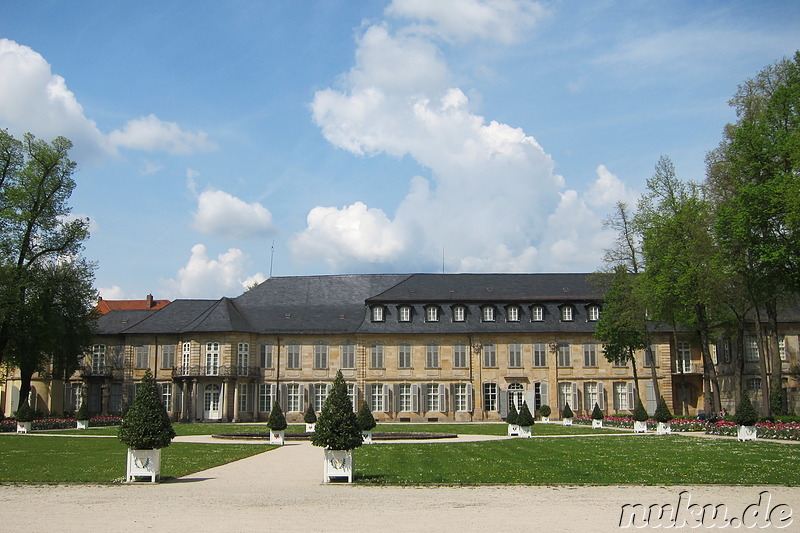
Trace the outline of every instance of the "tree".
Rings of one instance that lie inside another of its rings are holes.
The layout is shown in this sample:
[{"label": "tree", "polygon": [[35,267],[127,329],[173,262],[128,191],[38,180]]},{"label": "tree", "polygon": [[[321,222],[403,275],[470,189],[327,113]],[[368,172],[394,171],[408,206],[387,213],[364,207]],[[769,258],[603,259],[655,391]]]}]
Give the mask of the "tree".
[{"label": "tree", "polygon": [[518,415],[517,409],[516,409],[514,401],[511,401],[509,406],[508,413],[506,419],[507,424],[513,425],[517,425]]},{"label": "tree", "polygon": [[736,423],[741,426],[754,426],[758,419],[758,415],[753,406],[746,391],[742,395],[741,399],[737,407],[734,417]]},{"label": "tree", "polygon": [[600,408],[599,409],[599,404],[595,401],[594,407],[591,413],[591,418],[594,420],[602,420],[604,419],[604,415]]},{"label": "tree", "polygon": [[649,416],[640,399],[637,398],[636,401],[635,409],[633,410],[632,417],[635,421],[644,422],[648,420]]},{"label": "tree", "polygon": [[307,424],[314,424],[317,422],[317,418],[312,402],[310,402],[306,411],[304,415],[304,422]]},{"label": "tree", "polygon": [[137,389],[133,403],[126,414],[118,431],[118,438],[131,449],[158,449],[167,447],[176,435],[159,393],[152,373],[147,369]]},{"label": "tree", "polygon": [[375,419],[366,401],[362,403],[357,415],[357,421],[360,431],[369,431],[373,429],[377,424]]},{"label": "tree", "polygon": [[275,401],[273,405],[268,420],[267,425],[271,430],[276,431],[282,431],[286,429],[287,423],[279,402]]},{"label": "tree", "polygon": [[656,410],[653,417],[657,422],[666,423],[670,422],[673,418],[671,413],[663,396],[660,396],[657,406]]},{"label": "tree", "polygon": [[524,400],[519,412],[515,423],[521,426],[526,427],[534,425],[535,421],[525,401]]},{"label": "tree", "polygon": [[605,249],[603,261],[607,267],[613,271],[619,266],[626,266],[631,273],[636,274],[640,273],[642,262],[640,237],[635,229],[634,216],[630,211],[629,206],[623,202],[618,202],[615,206],[615,210],[613,214],[603,220],[603,228],[616,230],[617,236],[611,248]]},{"label": "tree", "polygon": [[350,450],[361,446],[363,441],[351,400],[347,392],[347,387],[341,371],[337,371],[333,384],[318,419],[315,432],[311,435],[311,441],[313,445],[333,450]]},{"label": "tree", "polygon": [[[87,302],[95,297],[91,288],[94,265],[79,258],[83,242],[88,236],[88,220],[71,217],[68,202],[75,185],[72,175],[77,165],[67,157],[72,145],[66,138],[57,137],[50,144],[27,133],[20,142],[4,130],[0,130],[0,361],[19,367],[23,377],[20,393],[25,398],[30,390],[30,375],[52,360],[60,373],[75,367],[86,340],[85,332],[92,329],[92,317],[87,308]],[[58,327],[48,327],[54,317],[59,319]]]}]

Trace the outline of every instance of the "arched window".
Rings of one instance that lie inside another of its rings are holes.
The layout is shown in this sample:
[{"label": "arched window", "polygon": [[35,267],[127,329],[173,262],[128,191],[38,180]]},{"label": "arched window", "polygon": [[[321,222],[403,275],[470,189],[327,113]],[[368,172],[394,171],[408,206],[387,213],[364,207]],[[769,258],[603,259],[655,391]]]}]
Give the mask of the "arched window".
[{"label": "arched window", "polygon": [[524,386],[519,383],[510,383],[508,387],[508,393],[509,405],[513,404],[517,411],[521,408],[524,400]]}]

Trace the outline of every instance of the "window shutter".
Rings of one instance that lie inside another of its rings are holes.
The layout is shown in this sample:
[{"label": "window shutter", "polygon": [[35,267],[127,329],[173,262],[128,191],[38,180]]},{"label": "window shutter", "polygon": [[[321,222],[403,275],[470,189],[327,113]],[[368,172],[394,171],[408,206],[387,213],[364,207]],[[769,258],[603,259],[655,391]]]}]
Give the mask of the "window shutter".
[{"label": "window shutter", "polygon": [[535,390],[524,391],[525,404],[526,403],[533,416],[535,416]]},{"label": "window shutter", "polygon": [[508,395],[507,391],[501,391],[497,386],[497,393],[499,406],[499,410],[501,418],[506,418],[508,414]]},{"label": "window shutter", "polygon": [[287,384],[280,384],[280,392],[278,397],[276,400],[277,403],[281,404],[281,408],[285,410],[287,406],[286,401],[288,397],[288,391]]},{"label": "window shutter", "polygon": [[447,386],[444,384],[439,384],[439,397],[440,395],[439,402],[440,412],[445,413],[448,411],[448,407],[447,402],[448,398],[447,393]]},{"label": "window shutter", "polygon": [[634,390],[634,386],[632,382],[628,382],[627,385],[628,405],[628,409],[632,411],[635,409]]},{"label": "window shutter", "polygon": [[451,382],[450,387],[450,397],[452,398],[453,404],[453,410],[455,414],[456,406],[456,388],[455,390],[456,384]]},{"label": "window shutter", "polygon": [[358,385],[354,384],[353,387],[353,396],[351,397],[351,401],[353,405],[353,411],[356,412],[358,411],[358,402],[359,392]]},{"label": "window shutter", "polygon": [[548,400],[548,384],[545,382],[541,382],[540,385],[540,396],[542,404],[543,405],[549,405]]},{"label": "window shutter", "polygon": [[599,406],[601,410],[605,410],[605,396],[604,385],[602,382],[598,382],[598,400]]},{"label": "window shutter", "polygon": [[393,385],[394,407],[394,411],[395,413],[399,413],[401,408],[400,405],[400,398],[399,389],[400,385],[399,384],[395,384]]},{"label": "window shutter", "polygon": [[619,398],[617,393],[617,389],[618,383],[614,382],[613,384],[612,382],[612,401],[613,409],[616,411],[620,410],[619,409]]},{"label": "window shutter", "polygon": [[420,389],[418,385],[414,384],[411,387],[411,397],[412,403],[411,407],[413,412],[419,412],[419,403]]},{"label": "window shutter", "polygon": [[588,411],[594,408],[592,407],[594,406],[589,406],[590,397],[588,393],[589,382],[585,382],[583,385],[584,407],[584,409]]},{"label": "window shutter", "polygon": [[572,393],[573,403],[572,405],[578,406],[580,405],[579,401],[579,394],[577,384],[578,383],[574,382],[572,384]]},{"label": "window shutter", "polygon": [[[367,403],[371,408],[372,404],[373,385],[367,384],[364,391],[364,397],[363,401]],[[360,405],[358,406],[354,406],[354,411],[358,412]]]},{"label": "window shutter", "polygon": [[383,398],[384,412],[389,412],[389,385],[384,383],[383,388]]},{"label": "window shutter", "polygon": [[304,384],[300,384],[299,387],[299,407],[298,411],[302,413],[303,411],[304,413],[306,405],[305,400],[305,388]]},{"label": "window shutter", "polygon": [[429,385],[427,383],[423,383],[420,388],[421,392],[422,401],[421,402],[421,412],[427,412],[428,398],[428,389]]},{"label": "window shutter", "polygon": [[472,413],[473,409],[473,388],[471,383],[467,383],[467,411]]}]

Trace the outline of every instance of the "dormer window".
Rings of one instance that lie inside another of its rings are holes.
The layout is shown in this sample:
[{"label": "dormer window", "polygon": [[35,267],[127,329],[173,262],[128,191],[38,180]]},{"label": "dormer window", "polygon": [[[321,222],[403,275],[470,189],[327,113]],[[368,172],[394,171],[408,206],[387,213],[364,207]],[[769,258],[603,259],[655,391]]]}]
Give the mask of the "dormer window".
[{"label": "dormer window", "polygon": [[495,307],[488,305],[482,308],[482,312],[483,322],[491,322],[495,321]]},{"label": "dormer window", "polygon": [[568,306],[563,306],[561,309],[561,320],[564,321],[573,321],[574,319],[574,311],[572,307],[567,305]]},{"label": "dormer window", "polygon": [[438,307],[434,306],[428,306],[426,309],[426,322],[437,322],[439,319],[439,311]]},{"label": "dormer window", "polygon": [[466,310],[465,306],[461,305],[456,305],[453,309],[453,322],[464,322],[465,320]]},{"label": "dormer window", "polygon": [[515,305],[512,305],[507,308],[507,320],[510,322],[518,322],[520,313],[519,306]]},{"label": "dormer window", "polygon": [[399,307],[399,314],[398,314],[400,322],[411,322],[411,306],[404,305]]},{"label": "dormer window", "polygon": [[372,322],[383,322],[385,313],[384,312],[384,307],[377,305],[372,308]]},{"label": "dormer window", "polygon": [[591,321],[595,321],[599,320],[600,314],[600,307],[596,305],[592,305],[588,307],[588,320]]},{"label": "dormer window", "polygon": [[536,305],[531,308],[532,317],[531,315],[531,320],[535,322],[544,321],[544,307],[540,305]]}]

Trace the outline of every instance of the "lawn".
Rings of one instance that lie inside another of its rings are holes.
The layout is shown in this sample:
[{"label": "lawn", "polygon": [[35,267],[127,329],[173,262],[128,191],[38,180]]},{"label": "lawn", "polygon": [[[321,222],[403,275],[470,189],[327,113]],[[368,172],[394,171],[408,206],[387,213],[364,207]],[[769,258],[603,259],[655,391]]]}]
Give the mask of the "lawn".
[{"label": "lawn", "polygon": [[743,443],[730,439],[710,439],[681,436],[619,436],[595,438],[512,439],[508,440],[464,443],[386,444],[360,447],[355,453],[356,481],[364,483],[391,484],[479,484],[483,483],[564,484],[644,484],[648,485],[699,484],[772,484],[794,486],[800,485],[800,446],[760,441]]},{"label": "lawn", "polygon": [[[108,482],[124,480],[126,468],[126,446],[115,438],[78,438],[9,435],[0,437],[0,482]],[[273,446],[246,444],[227,444],[222,446],[212,444],[174,443],[162,450],[161,478],[176,478],[260,453],[273,448]]]}]

